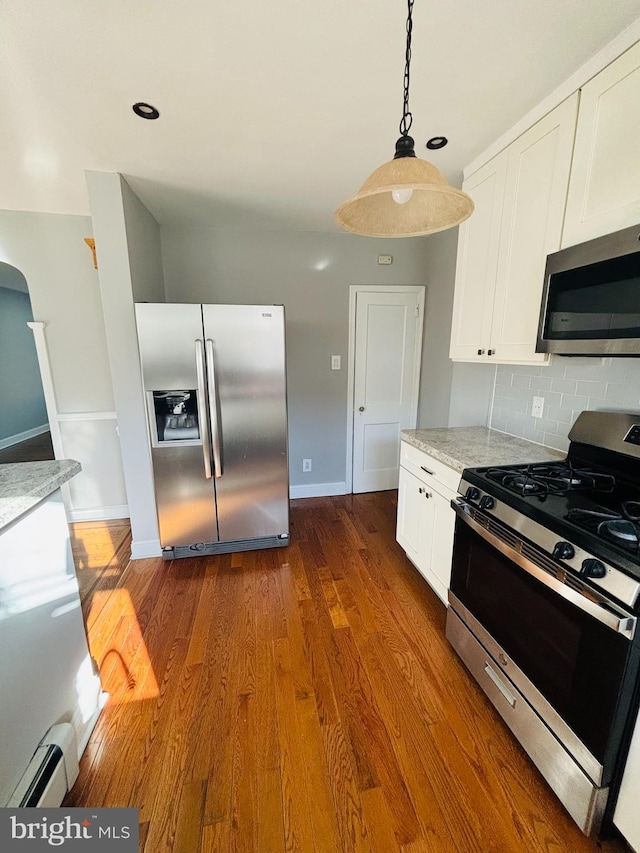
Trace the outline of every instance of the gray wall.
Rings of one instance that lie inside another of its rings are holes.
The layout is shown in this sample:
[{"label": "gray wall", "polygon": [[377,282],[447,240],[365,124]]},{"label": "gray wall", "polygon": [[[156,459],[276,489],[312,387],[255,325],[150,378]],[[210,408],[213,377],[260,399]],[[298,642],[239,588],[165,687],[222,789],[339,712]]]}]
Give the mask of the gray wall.
[{"label": "gray wall", "polygon": [[[451,322],[446,307],[452,296],[444,292],[449,285],[440,274],[440,252],[431,253],[431,238],[400,240],[365,238],[344,234],[273,231],[251,232],[243,229],[198,227],[160,226],[167,302],[283,303],[286,307],[287,331],[291,485],[309,484],[301,474],[301,458],[313,458],[313,483],[337,483],[345,481],[347,409],[347,383],[349,286],[354,284],[375,285],[427,285],[425,372],[426,380],[421,390],[421,410],[428,422],[445,426],[449,402],[448,332],[441,327]],[[330,355],[342,355],[342,371],[330,370]],[[377,265],[377,254],[393,254],[392,266]],[[451,240],[441,240],[445,265],[450,261]]]},{"label": "gray wall", "polygon": [[454,228],[426,238],[425,279],[428,284],[427,295],[425,335],[423,349],[418,427],[423,428],[454,426],[487,425],[489,418],[495,372],[495,365],[455,363],[449,359],[449,353],[454,291],[458,229]]},{"label": "gray wall", "polygon": [[24,293],[28,293],[28,284],[23,274],[16,268],[4,262],[0,261],[0,286],[18,291]]},{"label": "gray wall", "polygon": [[0,263],[0,402],[0,445],[13,437],[47,425],[47,415],[33,335],[27,324],[33,317],[28,293],[2,286],[6,265]]},{"label": "gray wall", "polygon": [[448,425],[449,409],[453,366],[448,357],[454,284],[458,228],[424,238],[425,254],[424,280],[427,285],[425,316],[425,330],[423,344],[418,422],[418,428],[442,427]]},{"label": "gray wall", "polygon": [[121,185],[131,280],[134,302],[164,302],[165,298],[160,236],[160,230],[157,222],[124,180],[122,180]]}]

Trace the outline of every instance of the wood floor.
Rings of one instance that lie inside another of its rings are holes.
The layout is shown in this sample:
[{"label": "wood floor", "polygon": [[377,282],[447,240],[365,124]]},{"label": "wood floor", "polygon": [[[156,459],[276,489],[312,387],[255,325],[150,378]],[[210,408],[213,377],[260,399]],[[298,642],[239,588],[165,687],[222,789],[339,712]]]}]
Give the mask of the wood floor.
[{"label": "wood floor", "polygon": [[80,806],[132,806],[140,808],[141,849],[148,853],[224,853],[228,851],[322,853],[369,851],[376,853],[526,853],[583,853],[628,851],[620,840],[592,841],[584,838],[467,673],[444,637],[445,609],[394,542],[395,492],[292,501],[292,545],[288,548],[163,563],[158,559],[124,563],[128,530],[116,524],[101,526],[74,525],[75,552],[84,554],[84,602],[91,648],[110,696],[83,758],[80,776],[65,804]]},{"label": "wood floor", "polygon": [[26,440],[0,450],[0,464],[11,463],[37,461],[49,461],[55,458],[52,444],[50,431],[46,432]]},{"label": "wood floor", "polygon": [[70,525],[71,544],[79,587],[85,624],[93,625],[99,616],[100,608],[110,600],[109,591],[117,588],[120,584],[123,573],[128,568],[131,545],[131,531],[128,522],[120,520],[113,521],[87,522]]}]

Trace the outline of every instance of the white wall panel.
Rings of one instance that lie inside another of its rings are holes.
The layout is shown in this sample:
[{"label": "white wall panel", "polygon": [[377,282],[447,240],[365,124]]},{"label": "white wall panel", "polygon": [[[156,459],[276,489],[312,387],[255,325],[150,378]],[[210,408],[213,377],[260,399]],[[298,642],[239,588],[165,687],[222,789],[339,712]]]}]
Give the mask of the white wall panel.
[{"label": "white wall panel", "polygon": [[[0,260],[20,270],[27,282],[35,321],[33,328],[53,441],[59,459],[65,454],[73,458],[72,450],[82,443],[71,439],[75,426],[66,426],[67,447],[63,446],[58,420],[60,414],[88,413],[92,418],[115,409],[98,279],[91,252],[83,240],[92,235],[92,224],[89,217],[8,211],[0,211]],[[127,500],[122,498],[122,462],[117,437],[113,440],[95,444],[97,459],[79,458],[85,470],[75,477],[74,489],[78,500],[96,500],[95,486],[83,484],[100,470],[100,493],[126,510]],[[69,487],[63,488],[68,510],[88,517],[86,504],[72,505]],[[92,503],[90,518],[102,518],[109,509]]]},{"label": "white wall panel", "polygon": [[111,417],[97,418],[89,416],[85,419],[74,418],[68,421],[62,415],[59,425],[65,457],[74,459],[81,463],[83,471],[69,482],[69,488],[72,504],[72,520],[83,520],[87,518],[116,518],[128,516],[127,499],[123,474],[121,470],[114,472],[110,470],[111,460],[119,455],[119,441],[116,429],[117,424],[114,413]]}]

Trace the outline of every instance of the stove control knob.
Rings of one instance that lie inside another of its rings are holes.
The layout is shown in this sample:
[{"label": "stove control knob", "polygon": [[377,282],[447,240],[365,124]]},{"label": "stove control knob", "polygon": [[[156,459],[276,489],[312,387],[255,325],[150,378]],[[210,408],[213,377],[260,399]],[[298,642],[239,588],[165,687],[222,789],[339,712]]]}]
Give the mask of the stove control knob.
[{"label": "stove control knob", "polygon": [[491,509],[495,506],[495,502],[494,498],[489,495],[484,495],[480,501],[480,508],[487,510]]},{"label": "stove control knob", "polygon": [[585,577],[592,578],[602,578],[606,576],[607,570],[604,564],[600,560],[594,559],[585,559],[582,564],[580,574]]},{"label": "stove control knob", "polygon": [[568,542],[561,541],[556,543],[553,549],[552,556],[558,559],[562,559],[567,560],[572,559],[575,555],[574,547]]},{"label": "stove control knob", "polygon": [[469,486],[466,491],[465,498],[472,501],[477,500],[480,496],[480,491],[477,487],[473,486]]}]

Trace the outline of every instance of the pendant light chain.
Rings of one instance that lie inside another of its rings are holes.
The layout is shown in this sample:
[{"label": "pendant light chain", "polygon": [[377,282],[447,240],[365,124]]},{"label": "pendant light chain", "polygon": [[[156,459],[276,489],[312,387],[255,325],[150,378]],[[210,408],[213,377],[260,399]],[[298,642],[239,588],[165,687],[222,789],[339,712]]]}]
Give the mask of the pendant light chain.
[{"label": "pendant light chain", "polygon": [[412,27],[412,13],[414,4],[414,0],[408,0],[408,14],[406,26],[406,46],[404,80],[404,90],[403,115],[399,127],[400,132],[403,137],[407,137],[412,124],[412,115],[409,109],[409,96],[410,74]]},{"label": "pendant light chain", "polygon": [[[410,237],[425,236],[456,226],[470,216],[474,208],[473,200],[463,191],[449,185],[446,178],[433,164],[416,156],[414,139],[409,135],[412,123],[412,114],[409,109],[409,101],[413,0],[407,0],[407,8],[403,111],[399,127],[401,136],[396,140],[393,158],[376,169],[365,181],[358,193],[340,205],[335,214],[336,222],[346,231],[371,237]],[[447,141],[442,137],[433,137],[433,148],[441,147]]]}]

